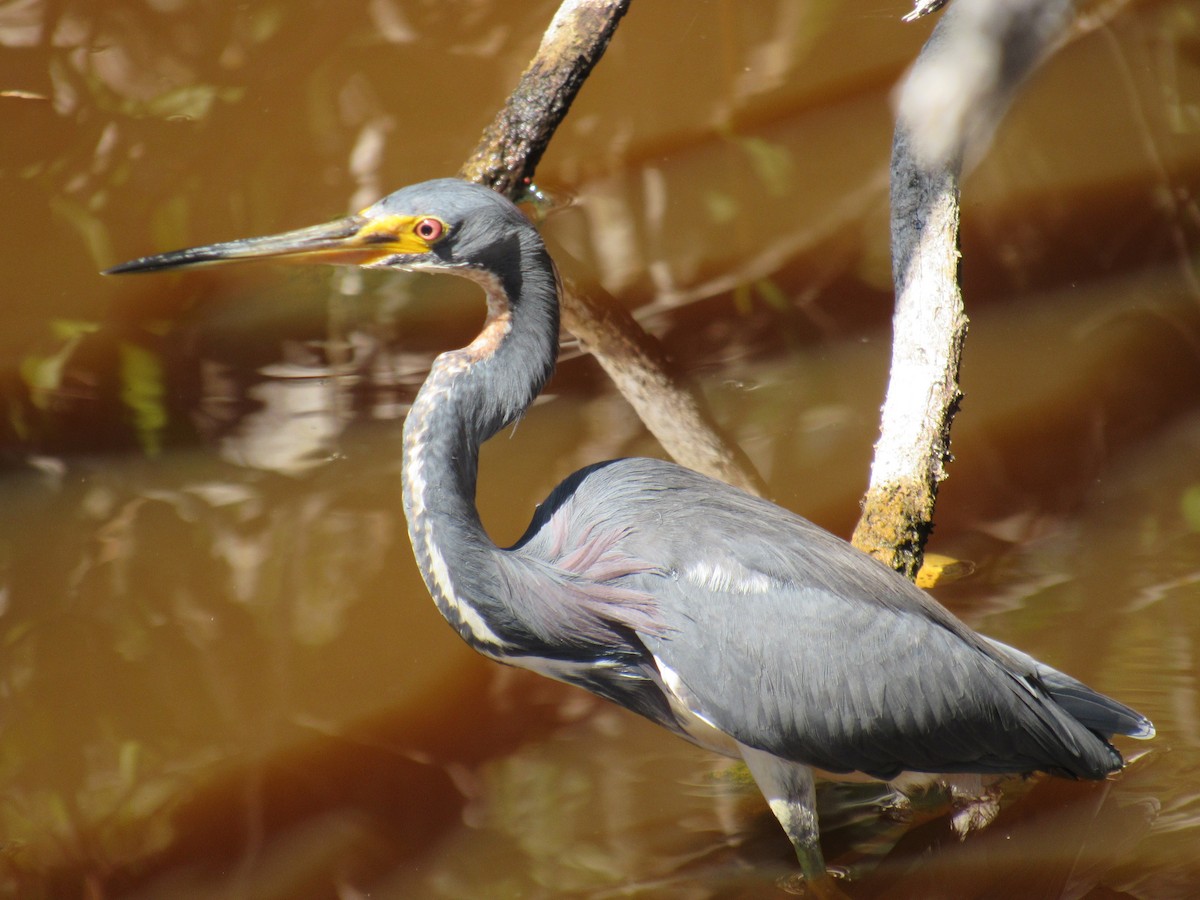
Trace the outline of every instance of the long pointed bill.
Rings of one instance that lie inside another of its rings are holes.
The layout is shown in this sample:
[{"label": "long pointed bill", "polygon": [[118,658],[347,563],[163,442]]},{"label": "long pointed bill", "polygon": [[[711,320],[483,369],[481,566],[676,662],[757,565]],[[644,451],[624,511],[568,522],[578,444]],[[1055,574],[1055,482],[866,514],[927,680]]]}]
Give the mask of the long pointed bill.
[{"label": "long pointed bill", "polygon": [[406,226],[408,217],[386,217],[374,218],[359,214],[319,225],[271,236],[242,239],[144,257],[116,265],[104,271],[104,275],[153,272],[171,269],[197,267],[251,259],[274,259],[293,262],[366,266],[400,255],[428,253],[428,245],[416,238]]}]

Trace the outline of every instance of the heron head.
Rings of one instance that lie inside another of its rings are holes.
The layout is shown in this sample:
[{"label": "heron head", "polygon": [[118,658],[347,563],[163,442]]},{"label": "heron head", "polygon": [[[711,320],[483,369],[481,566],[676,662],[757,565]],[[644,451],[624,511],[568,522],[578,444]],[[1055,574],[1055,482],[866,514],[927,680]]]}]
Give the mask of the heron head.
[{"label": "heron head", "polygon": [[358,213],[320,225],[274,235],[230,241],[139,258],[107,269],[104,274],[138,273],[217,264],[250,259],[275,259],[281,261],[421,270],[459,270],[484,269],[501,275],[512,259],[511,246],[526,234],[536,233],[531,224],[507,199],[481,185],[451,178],[429,181],[403,188]]}]

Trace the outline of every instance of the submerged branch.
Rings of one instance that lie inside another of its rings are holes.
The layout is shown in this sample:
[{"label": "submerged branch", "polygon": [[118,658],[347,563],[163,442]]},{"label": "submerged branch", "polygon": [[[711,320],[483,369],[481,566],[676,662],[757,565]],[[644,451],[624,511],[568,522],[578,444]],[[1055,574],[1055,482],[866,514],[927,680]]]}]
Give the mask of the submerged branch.
[{"label": "submerged branch", "polygon": [[1024,77],[1046,56],[1048,48],[1066,27],[1071,7],[1069,0],[974,0],[953,5],[938,23],[900,90],[891,167],[891,231],[895,299],[893,350],[888,389],[881,413],[881,426],[862,514],[852,540],[855,545],[912,578],[921,566],[924,543],[930,532],[937,491],[950,458],[950,426],[962,396],[957,378],[968,323],[959,286],[959,180],[965,160],[979,159]]},{"label": "submerged branch", "polygon": [[[718,432],[695,391],[673,371],[661,346],[636,323],[631,315],[608,296],[602,301],[599,287],[590,283],[584,293],[570,279],[566,279],[562,301],[564,326],[583,341],[664,449],[680,463],[759,494],[762,482],[746,458]],[[593,67],[601,57],[631,0],[565,0],[553,19],[536,54],[506,104],[483,134],[480,144],[459,172],[461,177],[487,185],[515,200],[527,186],[552,136]]]}]

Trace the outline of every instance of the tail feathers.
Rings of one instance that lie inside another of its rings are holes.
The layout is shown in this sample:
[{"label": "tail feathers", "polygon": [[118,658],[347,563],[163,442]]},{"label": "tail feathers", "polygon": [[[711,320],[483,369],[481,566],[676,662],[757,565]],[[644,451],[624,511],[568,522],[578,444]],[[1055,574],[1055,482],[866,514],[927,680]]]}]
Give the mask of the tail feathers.
[{"label": "tail feathers", "polygon": [[1088,729],[1105,736],[1118,734],[1140,739],[1148,739],[1155,736],[1154,725],[1143,715],[1113,699],[1095,691],[1075,679],[1047,666],[1038,665],[1037,674],[1049,695],[1068,713]]},{"label": "tail feathers", "polygon": [[1001,653],[1030,671],[1046,692],[1065,712],[1089,730],[1106,738],[1118,734],[1140,739],[1149,739],[1155,737],[1155,729],[1149,719],[1127,706],[1090,688],[1081,682],[1055,669],[1012,647],[989,638],[984,639]]}]

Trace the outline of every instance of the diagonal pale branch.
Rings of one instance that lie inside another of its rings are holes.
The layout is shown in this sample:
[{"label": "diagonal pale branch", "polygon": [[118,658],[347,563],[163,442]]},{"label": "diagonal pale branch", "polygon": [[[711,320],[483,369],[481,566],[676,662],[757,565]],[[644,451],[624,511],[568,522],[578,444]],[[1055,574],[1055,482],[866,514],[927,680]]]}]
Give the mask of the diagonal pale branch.
[{"label": "diagonal pale branch", "polygon": [[1024,77],[1039,63],[1068,24],[1071,0],[975,0],[953,4],[937,25],[902,87],[898,106],[891,167],[891,217],[893,276],[896,291],[892,363],[870,481],[853,544],[912,578],[921,566],[924,543],[930,532],[937,491],[950,458],[950,426],[962,396],[957,376],[968,323],[959,287],[959,181],[964,159],[979,159]]},{"label": "diagonal pale branch", "polygon": [[723,438],[701,400],[678,374],[659,343],[639,326],[630,314],[592,278],[586,278],[582,267],[562,247],[553,247],[553,256],[563,267],[563,324],[594,356],[645,425],[677,462],[760,496],[766,487],[739,447]]},{"label": "diagonal pale branch", "polygon": [[[566,278],[562,302],[564,324],[596,358],[664,449],[680,463],[759,494],[762,482],[746,458],[720,434],[711,421],[699,396],[674,372],[661,346],[611,297],[601,303],[598,286],[590,284],[583,293],[572,278]],[[631,0],[565,0],[553,19],[536,54],[509,99],[483,135],[481,142],[459,173],[461,177],[487,185],[515,199],[530,183],[533,173],[552,136],[593,67],[599,61]],[[555,258],[564,259],[560,249]]]}]

